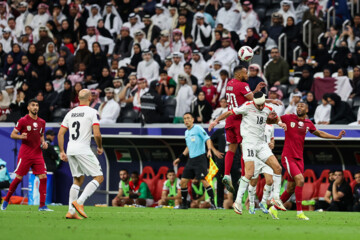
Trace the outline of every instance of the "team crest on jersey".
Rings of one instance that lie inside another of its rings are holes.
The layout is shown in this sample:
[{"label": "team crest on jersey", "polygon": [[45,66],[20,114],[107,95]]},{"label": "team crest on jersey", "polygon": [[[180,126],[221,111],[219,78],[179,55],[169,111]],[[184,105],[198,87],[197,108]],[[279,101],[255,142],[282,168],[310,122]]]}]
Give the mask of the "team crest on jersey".
[{"label": "team crest on jersey", "polygon": [[35,121],[33,124],[34,128],[37,128],[38,126],[38,125]]},{"label": "team crest on jersey", "polygon": [[31,131],[31,126],[27,126],[27,131]]},{"label": "team crest on jersey", "polygon": [[304,122],[300,122],[298,123],[299,127],[300,128],[304,126]]},{"label": "team crest on jersey", "polygon": [[290,125],[293,129],[295,126],[295,122],[291,122]]}]

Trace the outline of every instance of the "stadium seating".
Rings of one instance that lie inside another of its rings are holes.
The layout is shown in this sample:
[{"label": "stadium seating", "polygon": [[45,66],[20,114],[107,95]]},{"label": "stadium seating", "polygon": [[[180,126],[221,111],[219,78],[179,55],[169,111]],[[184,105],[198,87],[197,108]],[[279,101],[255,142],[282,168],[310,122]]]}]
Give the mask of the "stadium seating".
[{"label": "stadium seating", "polygon": [[176,99],[171,97],[167,98],[169,99],[166,99],[164,103],[165,107],[165,118],[169,119],[170,123],[174,119],[176,106]]},{"label": "stadium seating", "polygon": [[315,191],[315,183],[309,182],[305,182],[307,183],[304,183],[302,194],[303,200],[309,200],[313,199],[313,198]]},{"label": "stadium seating", "polygon": [[145,166],[143,169],[141,176],[140,174],[140,179],[147,183],[148,186],[151,193],[153,194],[155,190],[155,174],[153,168],[150,166]]},{"label": "stadium seating", "polygon": [[311,169],[306,169],[304,172],[303,177],[304,175],[304,180],[305,182],[309,182],[313,183],[316,182],[317,179],[316,178],[315,172]]},{"label": "stadium seating", "polygon": [[183,174],[184,167],[180,167],[177,172],[177,178],[181,178],[182,172]]},{"label": "stadium seating", "polygon": [[133,123],[137,122],[138,117],[138,113],[134,110],[130,110],[126,111],[123,115],[122,120],[123,123]]},{"label": "stadium seating", "polygon": [[354,192],[354,188],[357,183],[356,180],[354,180],[350,183],[351,189],[352,187],[352,192]]},{"label": "stadium seating", "polygon": [[345,180],[349,183],[350,183],[354,180],[352,175],[350,171],[348,170],[344,170],[343,172]]},{"label": "stadium seating", "polygon": [[321,200],[323,199],[328,188],[330,184],[329,181],[329,174],[330,170],[328,169],[324,170],[323,170],[319,178],[316,182],[315,185],[315,189],[314,198],[321,199]]}]

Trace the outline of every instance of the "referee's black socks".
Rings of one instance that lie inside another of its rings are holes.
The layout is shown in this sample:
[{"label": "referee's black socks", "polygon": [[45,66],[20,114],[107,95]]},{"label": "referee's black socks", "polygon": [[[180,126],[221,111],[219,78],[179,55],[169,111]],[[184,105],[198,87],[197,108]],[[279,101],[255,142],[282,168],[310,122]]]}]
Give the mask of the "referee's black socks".
[{"label": "referee's black socks", "polygon": [[212,187],[210,186],[209,185],[206,189],[206,190],[211,202],[211,204],[215,206],[214,197],[214,192]]},{"label": "referee's black socks", "polygon": [[188,192],[188,188],[187,187],[185,188],[181,188],[182,203],[182,205],[186,205]]}]

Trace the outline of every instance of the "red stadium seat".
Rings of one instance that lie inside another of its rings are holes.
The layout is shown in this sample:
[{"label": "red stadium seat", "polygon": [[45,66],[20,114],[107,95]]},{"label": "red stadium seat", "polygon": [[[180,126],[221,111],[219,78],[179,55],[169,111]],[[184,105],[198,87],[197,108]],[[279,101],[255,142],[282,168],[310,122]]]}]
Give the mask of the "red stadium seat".
[{"label": "red stadium seat", "polygon": [[150,166],[145,166],[143,169],[141,176],[140,174],[140,179],[154,179],[156,175],[155,174],[153,168]]},{"label": "red stadium seat", "polygon": [[349,183],[350,183],[354,180],[352,175],[350,171],[348,170],[344,170],[343,172],[345,180]]},{"label": "red stadium seat", "polygon": [[160,179],[166,179],[167,172],[169,169],[169,168],[165,166],[161,166],[163,167],[160,167],[157,174],[155,178]]},{"label": "red stadium seat", "polygon": [[180,167],[177,172],[177,178],[180,178],[183,172],[184,168],[185,167]]},{"label": "red stadium seat", "polygon": [[310,182],[305,182],[307,183],[304,183],[303,191],[302,192],[302,196],[303,200],[311,200],[313,197],[315,190],[315,184]]},{"label": "red stadium seat", "polygon": [[315,192],[313,197],[318,198],[324,198],[326,192],[330,184],[329,181],[329,174],[330,170],[328,169],[324,169],[326,170],[323,170],[319,178],[315,183]]},{"label": "red stadium seat", "polygon": [[152,179],[144,178],[146,179],[142,179],[146,184],[147,182],[147,184],[152,195],[154,196],[155,193],[156,181],[157,183],[156,179]]},{"label": "red stadium seat", "polygon": [[350,183],[351,189],[352,187],[352,192],[354,192],[354,188],[357,183],[356,180],[354,180]]},{"label": "red stadium seat", "polygon": [[316,182],[317,179],[316,178],[315,172],[311,169],[306,169],[303,175],[304,176],[304,180],[305,182],[309,182],[313,183]]},{"label": "red stadium seat", "polygon": [[166,180],[167,179],[158,179],[156,183],[156,188],[155,192],[153,196],[154,197],[154,201],[156,202],[161,199],[163,185]]}]

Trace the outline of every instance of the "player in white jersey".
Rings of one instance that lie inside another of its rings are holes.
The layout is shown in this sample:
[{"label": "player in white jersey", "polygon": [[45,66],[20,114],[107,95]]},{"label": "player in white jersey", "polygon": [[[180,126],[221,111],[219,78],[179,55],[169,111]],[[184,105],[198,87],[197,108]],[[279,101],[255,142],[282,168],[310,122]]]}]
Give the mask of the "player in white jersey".
[{"label": "player in white jersey", "polygon": [[[243,139],[242,144],[242,151],[245,164],[245,175],[241,178],[236,200],[233,206],[235,212],[242,215],[242,199],[244,194],[248,187],[250,181],[254,174],[255,167],[254,166],[254,161],[258,159],[272,168],[274,172],[273,176],[274,186],[274,197],[270,202],[286,212],[286,210],[279,198],[281,179],[281,171],[282,169],[278,161],[265,141],[265,128],[269,114],[272,113],[272,108],[265,104],[265,95],[261,92],[255,92],[253,101],[247,102],[240,107],[227,112],[218,117],[215,121],[220,121],[232,115],[242,115],[243,117],[241,124],[241,134]],[[285,129],[286,125],[281,122],[277,116],[279,126]]]},{"label": "player in white jersey", "polygon": [[[95,141],[97,145],[97,154],[100,155],[103,153],[102,141],[99,123],[99,116],[97,111],[89,106],[91,99],[91,92],[86,89],[79,91],[79,97],[80,105],[68,112],[63,121],[58,134],[58,140],[60,151],[60,158],[64,161],[68,161],[73,178],[73,184],[70,189],[69,198],[69,210],[65,217],[68,219],[83,219],[77,215],[76,211],[85,218],[87,218],[83,205],[86,199],[92,195],[103,181],[103,173],[99,162],[95,155],[90,148],[91,137],[93,132]],[[84,181],[85,175],[92,176],[94,179],[87,184],[82,194],[78,197],[80,188]],[[64,136],[68,129],[69,131],[69,140],[67,148],[67,153],[64,152]]]},{"label": "player in white jersey", "polygon": [[[266,214],[268,213],[267,206],[267,199],[268,201],[272,189],[273,179],[273,175],[274,173],[271,167],[264,163],[257,158],[254,162],[255,166],[254,175],[250,181],[248,189],[250,205],[249,208],[249,214],[255,214],[255,201],[256,187],[258,180],[259,174],[263,174],[266,182],[264,188],[262,200],[259,204],[261,210]],[[268,147],[272,150],[274,147],[275,142],[274,137],[274,126],[270,124],[266,124],[265,129],[265,142],[270,146]]]}]

